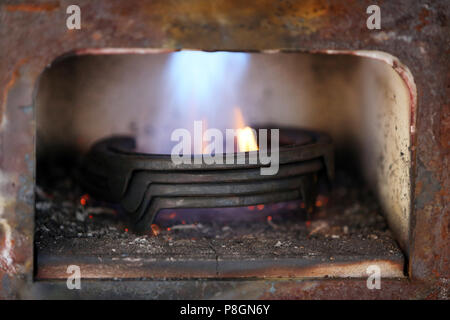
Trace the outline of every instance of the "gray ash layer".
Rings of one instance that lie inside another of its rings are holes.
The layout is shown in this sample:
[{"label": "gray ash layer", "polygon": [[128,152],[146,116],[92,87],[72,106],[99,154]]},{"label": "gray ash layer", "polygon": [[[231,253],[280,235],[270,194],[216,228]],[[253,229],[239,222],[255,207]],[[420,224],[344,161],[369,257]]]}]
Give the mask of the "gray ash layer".
[{"label": "gray ash layer", "polygon": [[[399,255],[400,253],[387,227],[375,198],[366,190],[346,175],[341,173],[339,183],[330,194],[319,196],[317,210],[308,222],[300,201],[243,208],[165,210],[160,213],[154,225],[149,227],[148,235],[140,236],[133,234],[130,227],[126,225],[119,207],[97,201],[91,197],[83,196],[83,192],[72,179],[66,178],[49,188],[42,189],[38,187],[36,199],[36,246],[38,253],[53,254],[60,254],[65,251],[75,251],[101,255],[122,256],[173,256],[189,254],[193,257],[211,249],[225,256],[262,257],[295,256],[299,254],[340,255],[366,251],[373,255],[389,253]],[[360,247],[355,249],[355,243]]]}]

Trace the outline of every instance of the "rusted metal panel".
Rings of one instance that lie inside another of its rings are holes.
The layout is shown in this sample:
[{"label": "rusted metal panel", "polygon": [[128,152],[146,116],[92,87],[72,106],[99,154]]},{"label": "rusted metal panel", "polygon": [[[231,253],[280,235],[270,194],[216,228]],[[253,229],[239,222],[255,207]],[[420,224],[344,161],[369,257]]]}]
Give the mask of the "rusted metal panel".
[{"label": "rusted metal panel", "polygon": [[[449,36],[448,23],[449,2],[444,0],[427,4],[407,1],[383,2],[381,6],[383,19],[381,31],[368,31],[365,24],[365,11],[371,1],[233,1],[208,1],[192,0],[174,5],[166,1],[78,1],[82,11],[82,30],[70,31],[65,28],[65,11],[70,1],[56,1],[4,1],[0,6],[0,251],[0,297],[14,297],[32,287],[32,269],[34,156],[34,137],[33,91],[42,70],[58,56],[84,48],[157,48],[168,49],[193,48],[208,50],[328,50],[380,50],[394,55],[409,67],[414,76],[418,91],[417,125],[412,148],[413,203],[409,249],[409,272],[412,282],[397,282],[392,291],[380,290],[377,297],[439,297],[439,289],[429,289],[446,285],[444,279],[450,279],[448,233],[449,217],[448,210],[450,179],[448,172],[448,77]],[[293,291],[304,292],[304,286],[309,286],[308,294],[286,295],[286,297],[334,297],[333,292],[342,297],[371,297],[360,293],[353,284],[340,279],[334,286],[328,288],[326,282],[315,281],[292,285]]]},{"label": "rusted metal panel", "polygon": [[203,281],[197,279],[173,281],[164,280],[122,281],[99,281],[91,280],[83,281],[81,290],[67,290],[65,281],[47,281],[37,282],[32,289],[20,297],[25,298],[82,299],[165,299],[175,300],[185,297],[192,299],[221,299],[225,300],[234,299],[334,299],[338,300],[345,299],[443,299],[448,298],[448,285],[443,284],[430,288],[419,282],[411,282],[405,279],[386,279],[382,281],[380,290],[367,290],[366,280],[358,279],[326,279],[318,280],[278,279],[256,280],[232,280],[228,281],[214,280]]}]

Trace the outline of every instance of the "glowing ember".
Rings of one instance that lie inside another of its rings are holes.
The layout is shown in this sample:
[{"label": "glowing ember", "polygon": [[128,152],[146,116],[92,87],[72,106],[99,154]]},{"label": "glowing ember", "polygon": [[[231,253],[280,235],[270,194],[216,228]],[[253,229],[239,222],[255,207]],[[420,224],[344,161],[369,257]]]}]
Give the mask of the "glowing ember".
[{"label": "glowing ember", "polygon": [[157,236],[160,232],[160,227],[158,225],[154,224],[152,224],[151,227],[152,232],[154,236]]},{"label": "glowing ember", "polygon": [[85,206],[86,205],[88,200],[89,200],[89,195],[87,194],[83,194],[85,195],[81,196],[80,200],[80,204],[83,206]]},{"label": "glowing ember", "polygon": [[257,209],[260,211],[264,209],[264,205],[260,204],[261,205],[257,205]]},{"label": "glowing ember", "polygon": [[316,206],[319,207],[326,206],[328,202],[328,198],[326,196],[320,195],[317,198],[316,202]]}]

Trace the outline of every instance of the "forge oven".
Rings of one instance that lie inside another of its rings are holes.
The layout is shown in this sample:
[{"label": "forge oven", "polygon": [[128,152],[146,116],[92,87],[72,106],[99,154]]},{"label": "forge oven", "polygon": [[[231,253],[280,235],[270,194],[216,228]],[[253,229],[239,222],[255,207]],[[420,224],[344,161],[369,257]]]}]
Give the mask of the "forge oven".
[{"label": "forge oven", "polygon": [[448,152],[449,148],[448,3],[440,0],[429,4],[401,1],[381,3],[381,28],[368,28],[368,1],[185,1],[176,5],[163,1],[99,1],[78,1],[79,27],[70,28],[68,1],[5,1],[0,4],[0,298],[281,298],[298,299],[345,298],[448,298],[449,276]]}]

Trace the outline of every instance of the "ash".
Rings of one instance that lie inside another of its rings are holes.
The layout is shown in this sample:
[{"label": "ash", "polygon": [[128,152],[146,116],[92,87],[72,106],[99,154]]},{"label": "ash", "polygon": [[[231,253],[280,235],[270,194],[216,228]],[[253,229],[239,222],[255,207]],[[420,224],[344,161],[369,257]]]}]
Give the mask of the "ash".
[{"label": "ash", "polygon": [[[336,255],[355,254],[354,243],[357,243],[359,252],[369,252],[372,256],[397,255],[401,254],[387,227],[375,197],[363,186],[344,172],[338,172],[333,192],[322,192],[316,200],[317,210],[311,217],[307,217],[301,201],[236,208],[194,209],[164,210],[160,212],[154,224],[150,226],[148,234],[139,236],[134,234],[119,206],[102,202],[85,193],[70,175],[49,183],[45,181],[36,188],[36,235],[35,240],[38,253],[57,254],[67,250],[85,252],[91,254],[118,256],[172,256],[201,253],[205,248],[223,252],[225,256],[295,256],[300,252],[327,256]],[[352,247],[345,244],[352,242]]]}]

